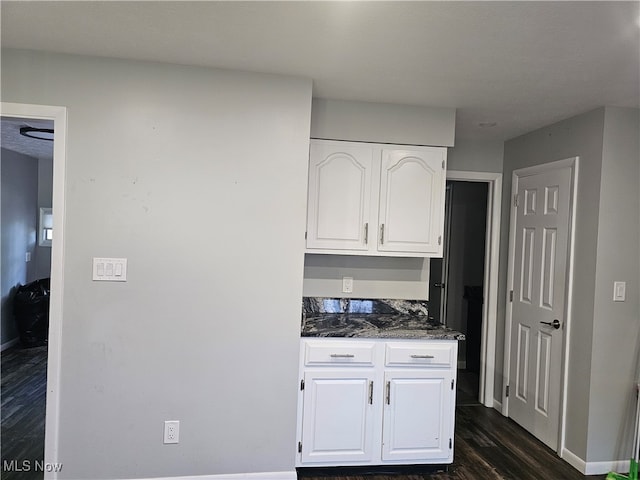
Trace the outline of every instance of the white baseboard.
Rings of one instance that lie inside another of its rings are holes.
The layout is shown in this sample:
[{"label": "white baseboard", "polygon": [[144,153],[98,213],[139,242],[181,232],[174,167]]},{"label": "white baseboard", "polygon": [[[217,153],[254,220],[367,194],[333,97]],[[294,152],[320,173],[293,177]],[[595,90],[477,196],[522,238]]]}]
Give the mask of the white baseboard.
[{"label": "white baseboard", "polygon": [[581,458],[566,448],[560,453],[562,458],[584,475],[601,475],[613,471],[620,473],[629,473],[629,460],[596,462],[586,462]]},{"label": "white baseboard", "polygon": [[0,345],[0,352],[1,352],[15,345],[19,342],[19,337],[17,337],[13,339]]},{"label": "white baseboard", "polygon": [[499,401],[495,399],[493,401],[493,408],[502,414],[502,403]]},{"label": "white baseboard", "polygon": [[271,472],[249,473],[230,474],[212,475],[183,476],[175,477],[168,477],[146,478],[144,480],[297,480],[297,474],[295,470],[290,472]]}]

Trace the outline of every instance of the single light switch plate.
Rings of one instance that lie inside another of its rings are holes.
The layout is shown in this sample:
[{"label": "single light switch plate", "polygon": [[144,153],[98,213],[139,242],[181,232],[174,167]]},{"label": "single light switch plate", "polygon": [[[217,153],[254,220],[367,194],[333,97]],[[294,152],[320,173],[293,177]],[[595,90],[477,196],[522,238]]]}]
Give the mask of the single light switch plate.
[{"label": "single light switch plate", "polygon": [[93,281],[102,281],[123,282],[127,281],[127,258],[99,258],[93,257]]},{"label": "single light switch plate", "polygon": [[626,282],[622,281],[615,281],[614,284],[614,290],[613,301],[620,302],[624,302],[626,299]]},{"label": "single light switch plate", "polygon": [[342,292],[345,293],[352,293],[353,291],[353,278],[351,277],[343,277]]}]

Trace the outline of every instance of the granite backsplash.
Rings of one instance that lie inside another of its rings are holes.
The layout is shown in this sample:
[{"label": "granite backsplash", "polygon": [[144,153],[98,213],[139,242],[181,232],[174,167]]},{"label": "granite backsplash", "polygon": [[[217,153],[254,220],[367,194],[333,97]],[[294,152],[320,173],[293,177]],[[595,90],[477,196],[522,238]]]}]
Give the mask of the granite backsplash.
[{"label": "granite backsplash", "polygon": [[316,297],[303,297],[303,316],[310,316],[327,313],[338,314],[346,314],[350,313],[365,314],[395,315],[399,314],[417,316],[428,316],[428,302],[424,300],[373,299],[334,298]]}]

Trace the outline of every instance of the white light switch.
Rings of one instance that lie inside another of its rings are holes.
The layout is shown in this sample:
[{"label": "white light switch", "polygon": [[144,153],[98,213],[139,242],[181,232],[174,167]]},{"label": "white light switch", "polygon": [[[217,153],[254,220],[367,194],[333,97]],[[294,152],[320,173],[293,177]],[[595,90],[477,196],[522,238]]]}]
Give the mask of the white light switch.
[{"label": "white light switch", "polygon": [[127,258],[93,258],[93,281],[108,281],[123,282],[127,280]]},{"label": "white light switch", "polygon": [[614,290],[613,301],[620,302],[624,302],[626,299],[626,282],[622,281],[615,281],[614,284]]}]

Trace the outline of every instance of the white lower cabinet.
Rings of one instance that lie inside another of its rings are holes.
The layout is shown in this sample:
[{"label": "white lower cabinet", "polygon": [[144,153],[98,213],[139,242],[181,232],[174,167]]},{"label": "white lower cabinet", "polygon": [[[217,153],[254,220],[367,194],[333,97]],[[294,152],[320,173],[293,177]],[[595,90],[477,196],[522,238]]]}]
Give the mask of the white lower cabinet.
[{"label": "white lower cabinet", "polygon": [[453,447],[457,342],[443,340],[302,339],[300,369],[301,375],[298,408],[298,450],[296,461],[297,467],[403,464],[451,463],[453,459]]}]

